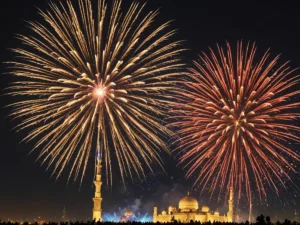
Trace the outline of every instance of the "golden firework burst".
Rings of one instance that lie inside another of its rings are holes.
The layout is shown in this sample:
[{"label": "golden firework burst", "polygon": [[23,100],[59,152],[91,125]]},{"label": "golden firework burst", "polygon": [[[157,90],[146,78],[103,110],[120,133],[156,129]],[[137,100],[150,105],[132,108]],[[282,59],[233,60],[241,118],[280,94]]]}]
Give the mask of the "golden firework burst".
[{"label": "golden firework burst", "polygon": [[43,22],[28,22],[33,32],[31,36],[19,35],[18,37],[23,43],[24,47],[12,50],[17,56],[17,60],[9,63],[13,69],[10,74],[19,80],[9,87],[11,96],[19,95],[24,96],[22,100],[12,104],[13,111],[11,115],[15,118],[22,118],[23,122],[16,126],[17,130],[31,130],[24,140],[37,140],[34,149],[41,149],[39,157],[50,166],[54,166],[53,173],[59,176],[67,165],[72,164],[69,179],[73,173],[75,180],[81,172],[83,178],[91,153],[95,152],[105,161],[106,175],[111,178],[112,172],[112,153],[116,158],[119,166],[123,181],[125,176],[131,176],[135,173],[140,177],[145,177],[144,165],[151,169],[153,161],[161,165],[160,150],[168,150],[160,135],[171,133],[161,120],[164,114],[165,106],[169,99],[166,92],[174,87],[174,83],[180,74],[179,69],[183,65],[179,56],[182,50],[180,41],[173,41],[175,30],[169,30],[169,22],[156,27],[153,22],[159,12],[155,11],[142,16],[144,6],[136,2],[132,3],[127,11],[121,11],[121,1],[115,0],[108,5],[104,0],[98,0],[97,12],[93,11],[93,0],[78,0],[76,8],[70,0],[66,0],[58,4],[51,3],[48,11],[40,11]]}]

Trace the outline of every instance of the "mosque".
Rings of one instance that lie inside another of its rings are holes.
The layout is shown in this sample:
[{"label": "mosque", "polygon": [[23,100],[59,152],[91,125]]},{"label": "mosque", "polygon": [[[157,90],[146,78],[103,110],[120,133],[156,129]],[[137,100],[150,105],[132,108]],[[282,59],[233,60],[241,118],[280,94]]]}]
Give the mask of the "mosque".
[{"label": "mosque", "polygon": [[[169,206],[167,211],[163,210],[161,214],[158,214],[158,210],[157,207],[154,207],[153,218],[153,222],[163,222],[161,223],[176,221],[180,222],[185,223],[192,221],[206,222],[210,221],[229,222],[233,222],[233,190],[231,187],[228,203],[229,209],[227,215],[221,216],[217,210],[213,214],[210,210],[208,206],[202,206],[201,210],[199,207],[198,201],[188,193],[188,194],[179,201],[178,209],[173,206]],[[95,186],[95,194],[93,199],[94,203],[93,214],[93,220],[102,222],[102,203],[101,188],[102,184],[101,175],[101,170],[102,166],[101,164],[101,160],[97,159],[96,168],[96,174],[94,182]],[[121,221],[126,221],[132,217],[133,213],[131,211],[127,211],[121,219]]]},{"label": "mosque", "polygon": [[163,210],[161,214],[158,214],[158,210],[157,207],[154,207],[153,222],[162,222],[162,223],[175,221],[186,223],[191,221],[208,222],[208,221],[231,222],[233,221],[233,191],[234,190],[230,189],[230,194],[228,202],[229,208],[227,215],[221,216],[217,210],[213,214],[210,210],[208,206],[203,206],[200,210],[197,200],[193,197],[189,193],[179,201],[178,209],[173,206],[169,206],[167,211]]}]

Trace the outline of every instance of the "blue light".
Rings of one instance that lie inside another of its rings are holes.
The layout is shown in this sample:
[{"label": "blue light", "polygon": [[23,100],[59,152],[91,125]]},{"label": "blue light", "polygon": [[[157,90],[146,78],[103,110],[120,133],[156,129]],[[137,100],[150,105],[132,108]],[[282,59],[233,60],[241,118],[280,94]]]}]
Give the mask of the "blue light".
[{"label": "blue light", "polygon": [[[124,217],[124,214],[126,210],[127,209],[123,209],[123,210],[119,208],[118,212],[108,213],[104,213],[103,216],[103,221],[106,222],[121,222]],[[127,221],[132,221],[145,223],[150,222],[152,222],[152,217],[147,214],[149,213],[143,214],[142,214],[138,212],[136,214],[135,212],[132,216],[127,218],[125,217]]]}]

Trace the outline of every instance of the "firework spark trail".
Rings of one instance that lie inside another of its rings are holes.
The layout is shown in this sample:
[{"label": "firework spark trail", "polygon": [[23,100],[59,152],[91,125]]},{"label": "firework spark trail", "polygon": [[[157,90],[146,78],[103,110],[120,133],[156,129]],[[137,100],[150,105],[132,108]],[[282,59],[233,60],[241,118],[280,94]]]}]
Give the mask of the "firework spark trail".
[{"label": "firework spark trail", "polygon": [[145,176],[143,165],[150,168],[154,162],[163,165],[159,153],[161,149],[167,150],[165,143],[161,138],[162,134],[170,134],[161,121],[168,98],[167,91],[173,88],[182,64],[180,54],[183,50],[180,41],[172,41],[175,31],[168,31],[169,22],[156,27],[152,24],[158,12],[150,12],[144,18],[141,13],[144,7],[137,2],[132,3],[128,11],[121,13],[121,1],[115,0],[110,7],[103,0],[99,0],[96,21],[94,18],[91,0],[78,1],[78,9],[68,0],[57,4],[51,3],[48,11],[39,11],[45,23],[33,22],[28,22],[34,34],[30,36],[19,35],[18,38],[24,43],[24,48],[12,49],[18,57],[16,61],[9,63],[13,69],[11,75],[18,77],[19,81],[13,83],[9,89],[12,96],[18,95],[23,96],[24,100],[12,104],[13,111],[11,115],[15,118],[22,118],[23,122],[15,127],[19,131],[25,129],[31,130],[24,141],[38,140],[34,149],[41,149],[39,157],[50,166],[54,166],[53,174],[60,175],[68,164],[72,164],[69,178],[73,175],[76,180],[81,172],[82,181],[94,144],[105,162],[107,176],[111,182],[112,171],[111,160],[112,155],[116,155],[123,181],[125,176],[132,177],[134,172],[141,178]]},{"label": "firework spark trail", "polygon": [[296,162],[300,161],[300,154],[288,147],[289,142],[299,143],[299,126],[293,125],[299,117],[299,87],[299,75],[294,74],[295,70],[291,70],[286,63],[278,66],[278,56],[269,61],[269,51],[256,63],[255,55],[257,47],[249,43],[244,47],[240,41],[237,45],[236,57],[227,42],[227,49],[217,46],[217,54],[211,49],[209,55],[203,53],[200,57],[200,61],[194,61],[195,67],[189,69],[188,77],[183,86],[183,91],[177,95],[178,102],[172,105],[173,121],[171,125],[178,131],[178,154],[181,154],[179,161],[187,170],[187,178],[196,175],[195,185],[202,185],[203,190],[209,183],[209,190],[213,193],[217,187],[220,190],[234,186],[240,198],[243,189],[245,190],[251,204],[251,191],[255,186],[260,196],[266,195],[266,186],[273,187],[278,194],[278,184],[285,186],[286,179],[291,181],[290,172],[295,172]]}]

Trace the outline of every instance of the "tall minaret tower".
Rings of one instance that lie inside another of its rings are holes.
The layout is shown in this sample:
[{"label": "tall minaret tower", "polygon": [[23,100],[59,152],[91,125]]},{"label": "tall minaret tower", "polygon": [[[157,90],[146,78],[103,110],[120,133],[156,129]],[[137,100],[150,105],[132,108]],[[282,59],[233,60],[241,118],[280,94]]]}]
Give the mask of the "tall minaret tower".
[{"label": "tall minaret tower", "polygon": [[154,207],[153,218],[153,222],[156,223],[157,221],[157,217],[158,211],[157,207]]},{"label": "tall minaret tower", "polygon": [[228,222],[233,222],[233,189],[231,186],[230,191],[230,193],[228,202],[229,206],[229,210],[227,214]]},{"label": "tall minaret tower", "polygon": [[96,171],[96,175],[94,183],[95,187],[95,195],[93,199],[94,204],[93,213],[93,220],[102,222],[102,213],[101,202],[102,204],[101,189],[102,182],[101,177],[101,167],[102,169],[101,160],[99,159],[97,159]]}]

